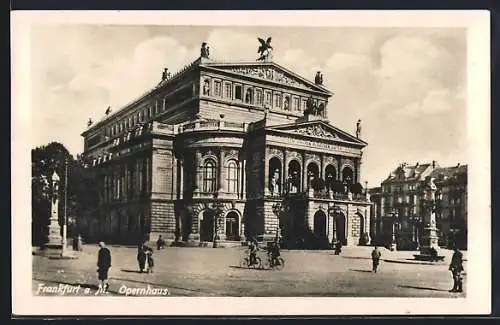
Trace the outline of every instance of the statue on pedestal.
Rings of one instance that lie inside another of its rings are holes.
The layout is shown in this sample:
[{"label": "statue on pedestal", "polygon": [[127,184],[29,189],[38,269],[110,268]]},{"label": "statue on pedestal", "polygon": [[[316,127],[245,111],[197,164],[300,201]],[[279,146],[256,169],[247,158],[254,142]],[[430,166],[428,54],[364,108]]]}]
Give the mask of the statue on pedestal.
[{"label": "statue on pedestal", "polygon": [[322,85],[323,83],[323,76],[320,71],[318,71],[315,77],[315,84],[318,85]]},{"label": "statue on pedestal", "polygon": [[361,136],[361,119],[358,119],[357,123],[356,124],[356,138],[360,138]]},{"label": "statue on pedestal", "polygon": [[279,195],[279,170],[277,169],[276,168],[273,176],[271,180],[271,195],[275,196]]}]

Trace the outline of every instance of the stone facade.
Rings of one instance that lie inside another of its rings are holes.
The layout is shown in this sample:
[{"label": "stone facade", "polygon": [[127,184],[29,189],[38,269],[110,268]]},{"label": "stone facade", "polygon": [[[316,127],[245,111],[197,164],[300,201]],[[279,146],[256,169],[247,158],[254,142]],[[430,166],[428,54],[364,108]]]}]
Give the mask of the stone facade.
[{"label": "stone facade", "polygon": [[436,217],[439,239],[439,245],[443,247],[451,247],[455,244],[461,249],[466,249],[467,245],[467,165],[460,165],[449,167],[442,167],[435,161],[431,163],[411,165],[402,164],[392,171],[386,180],[382,182],[381,187],[371,191],[376,213],[375,217],[376,241],[382,244],[387,244],[395,239],[400,249],[411,248],[417,248],[421,241],[424,229],[429,221],[425,219],[422,203],[422,199],[424,194],[423,189],[429,178],[433,178],[438,190]]},{"label": "stone facade", "polygon": [[[104,238],[112,242],[133,242],[142,239],[155,240],[160,233],[167,241],[199,243],[210,242],[215,238],[224,242],[237,242],[249,237],[268,239],[278,236],[290,246],[306,237],[307,232],[331,244],[337,233],[345,245],[358,245],[363,233],[369,233],[371,203],[362,192],[351,193],[352,186],[360,183],[362,149],[366,146],[366,142],[331,125],[327,118],[326,106],[331,93],[322,86],[311,82],[273,62],[223,63],[204,58],[200,58],[127,106],[92,126],[81,135],[86,139],[84,156],[90,168],[98,170],[102,193],[99,216],[93,216],[100,226],[84,230],[89,238]],[[334,231],[336,224],[342,225],[341,230]]]}]

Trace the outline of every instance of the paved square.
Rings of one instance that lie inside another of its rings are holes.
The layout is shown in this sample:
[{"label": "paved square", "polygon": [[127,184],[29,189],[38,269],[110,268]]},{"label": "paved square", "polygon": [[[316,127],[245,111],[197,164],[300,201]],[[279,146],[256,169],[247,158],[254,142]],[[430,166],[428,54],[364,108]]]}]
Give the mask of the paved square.
[{"label": "paved square", "polygon": [[[356,297],[464,297],[465,293],[448,293],[453,284],[448,265],[452,252],[442,251],[446,256],[445,263],[417,263],[411,260],[412,252],[391,252],[382,248],[382,260],[377,274],[371,273],[370,247],[360,247],[344,248],[340,256],[333,255],[332,251],[281,251],[286,264],[283,270],[249,269],[239,267],[239,261],[246,251],[243,247],[227,248],[188,248],[168,247],[163,250],[154,252],[155,264],[154,273],[147,274],[139,273],[136,258],[136,249],[132,247],[117,247],[111,246],[112,264],[110,271],[110,295],[125,295],[125,288],[132,288],[168,289],[170,296],[321,296]],[[96,266],[97,246],[87,245],[76,260],[53,260],[38,256],[33,256],[33,293],[36,294],[41,283],[45,286],[55,286],[66,284],[90,289],[84,294],[82,289],[77,295],[94,295],[97,282]],[[265,251],[258,254],[265,261]]]}]

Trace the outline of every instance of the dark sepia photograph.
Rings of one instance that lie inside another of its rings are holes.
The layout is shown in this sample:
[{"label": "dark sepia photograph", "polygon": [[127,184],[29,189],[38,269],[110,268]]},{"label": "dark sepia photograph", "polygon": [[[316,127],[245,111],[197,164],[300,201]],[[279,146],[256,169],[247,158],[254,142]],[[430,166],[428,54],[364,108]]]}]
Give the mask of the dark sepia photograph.
[{"label": "dark sepia photograph", "polygon": [[[25,243],[32,251],[25,256],[30,296],[48,302],[56,297],[86,297],[81,303],[122,297],[125,309],[149,298],[162,298],[162,306],[180,297],[273,298],[437,298],[456,307],[477,296],[471,272],[490,265],[469,253],[483,250],[472,237],[489,231],[489,196],[478,202],[472,183],[475,163],[490,156],[471,157],[477,125],[471,128],[470,34],[466,25],[434,26],[301,25],[299,12],[296,24],[266,24],[268,20],[250,25],[219,24],[204,13],[201,23],[148,19],[133,23],[123,19],[113,23],[75,21],[31,22],[26,28],[27,87],[29,124],[19,128],[28,132],[29,188],[20,203],[28,213],[12,217],[25,219]],[[489,108],[476,103],[476,119],[489,128]],[[471,205],[480,205],[482,213],[471,213]],[[476,139],[487,142],[482,129]],[[487,228],[471,230],[480,223]],[[476,148],[490,148],[481,143]]]}]

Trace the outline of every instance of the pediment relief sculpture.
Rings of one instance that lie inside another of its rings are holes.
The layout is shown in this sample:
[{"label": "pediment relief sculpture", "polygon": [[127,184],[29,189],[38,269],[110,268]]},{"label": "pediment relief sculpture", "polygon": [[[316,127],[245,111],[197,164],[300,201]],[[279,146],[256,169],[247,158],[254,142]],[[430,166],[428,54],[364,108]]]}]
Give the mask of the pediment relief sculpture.
[{"label": "pediment relief sculpture", "polygon": [[337,138],[337,135],[332,133],[329,131],[324,129],[322,126],[318,125],[313,125],[315,126],[310,126],[306,128],[303,128],[294,130],[294,132],[301,134],[326,138],[328,138],[332,139]]},{"label": "pediment relief sculpture", "polygon": [[294,78],[288,76],[284,73],[274,68],[266,67],[235,67],[229,69],[229,71],[240,74],[247,75],[262,79],[274,81],[280,83],[287,85],[301,88],[310,89],[307,85],[299,81]]}]

